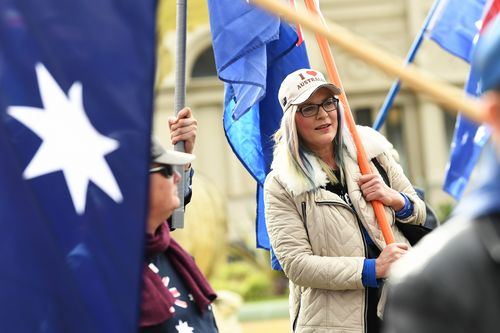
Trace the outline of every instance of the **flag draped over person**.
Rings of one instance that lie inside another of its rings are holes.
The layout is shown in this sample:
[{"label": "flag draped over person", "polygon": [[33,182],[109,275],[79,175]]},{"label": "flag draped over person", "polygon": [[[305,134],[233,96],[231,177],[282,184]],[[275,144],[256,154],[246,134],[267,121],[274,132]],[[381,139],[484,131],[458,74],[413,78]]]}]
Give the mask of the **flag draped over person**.
[{"label": "flag draped over person", "polygon": [[0,332],[137,332],[144,231],[147,196],[147,180],[154,77],[155,1],[76,1],[0,0],[0,137],[0,262],[3,268],[0,277]]},{"label": "flag draped over person", "polygon": [[[500,4],[499,0],[488,1],[482,0],[441,0],[429,27],[429,37],[435,41],[446,50],[466,61],[470,62],[477,39],[489,22],[498,12]],[[476,124],[462,115],[459,115],[456,122],[454,137],[452,143],[450,157],[447,167],[443,189],[456,199],[460,199],[465,189],[473,169],[479,157],[482,148],[489,138],[490,132],[486,126]],[[467,95],[478,96],[478,81],[474,69],[472,67],[465,88]]]},{"label": "flag draped over person", "polygon": [[278,90],[282,80],[290,73],[301,68],[308,68],[309,64],[304,42],[297,47],[298,36],[293,27],[273,16],[243,1],[221,0],[208,0],[215,61],[219,77],[225,84],[224,128],[228,141],[237,157],[257,182],[257,212],[256,235],[257,247],[271,249],[265,223],[263,201],[263,185],[272,161],[272,151],[274,143],[272,136],[279,126],[283,112],[278,101]]}]

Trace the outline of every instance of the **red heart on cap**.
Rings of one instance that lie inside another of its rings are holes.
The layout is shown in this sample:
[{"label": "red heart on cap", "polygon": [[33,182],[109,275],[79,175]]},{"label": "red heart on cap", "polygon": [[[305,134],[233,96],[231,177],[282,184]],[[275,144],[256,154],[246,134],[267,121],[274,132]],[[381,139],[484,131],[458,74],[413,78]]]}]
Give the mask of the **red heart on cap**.
[{"label": "red heart on cap", "polygon": [[315,71],[306,71],[306,73],[312,76],[316,76],[317,74],[317,72]]}]

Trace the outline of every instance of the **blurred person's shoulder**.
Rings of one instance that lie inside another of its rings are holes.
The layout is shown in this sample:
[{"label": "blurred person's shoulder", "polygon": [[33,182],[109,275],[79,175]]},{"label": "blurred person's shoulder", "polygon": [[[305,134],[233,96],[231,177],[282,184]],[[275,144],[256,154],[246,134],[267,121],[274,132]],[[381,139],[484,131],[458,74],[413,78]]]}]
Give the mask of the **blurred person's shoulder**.
[{"label": "blurred person's shoulder", "polygon": [[449,221],[426,236],[402,258],[393,267],[391,271],[390,282],[394,285],[416,276],[418,280],[426,276],[433,278],[434,275],[438,280],[440,276],[445,277],[454,274],[458,274],[466,268],[463,265],[464,261],[472,260],[479,250],[480,243],[476,232],[474,226],[475,221],[468,218],[462,218],[458,217]]}]

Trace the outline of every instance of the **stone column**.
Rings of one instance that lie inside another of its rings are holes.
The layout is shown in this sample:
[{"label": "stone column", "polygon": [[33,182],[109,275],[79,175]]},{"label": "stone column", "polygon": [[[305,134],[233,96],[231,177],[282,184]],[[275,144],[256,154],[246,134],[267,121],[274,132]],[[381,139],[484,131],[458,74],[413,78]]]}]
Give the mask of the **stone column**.
[{"label": "stone column", "polygon": [[422,148],[422,160],[423,168],[426,180],[426,199],[435,206],[444,201],[449,201],[450,197],[441,190],[444,178],[444,172],[448,158],[448,154],[449,148],[447,144],[445,129],[444,117],[442,109],[435,104],[425,99],[420,98],[418,110],[421,127],[420,125]]}]

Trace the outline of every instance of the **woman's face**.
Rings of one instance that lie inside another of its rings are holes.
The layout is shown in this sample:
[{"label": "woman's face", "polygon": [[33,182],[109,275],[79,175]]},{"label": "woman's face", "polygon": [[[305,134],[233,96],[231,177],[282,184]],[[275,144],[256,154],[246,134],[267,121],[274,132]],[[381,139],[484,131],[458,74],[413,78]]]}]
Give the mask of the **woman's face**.
[{"label": "woman's face", "polygon": [[[174,170],[172,176],[167,178],[165,175],[159,172],[150,173],[149,202],[149,214],[148,231],[153,232],[162,223],[170,217],[175,209],[179,207],[180,203],[177,193],[177,185],[180,180],[180,175]],[[158,165],[154,165],[153,167],[158,167]]]},{"label": "woman's face", "polygon": [[331,91],[326,88],[320,88],[306,101],[300,105],[298,111],[296,112],[295,119],[298,134],[304,144],[313,152],[318,152],[330,147],[333,145],[333,141],[337,132],[338,122],[336,110],[330,112],[326,112],[323,107],[319,107],[318,115],[310,117],[305,117],[299,111],[301,108],[310,104],[321,104],[331,97],[333,97]]}]

